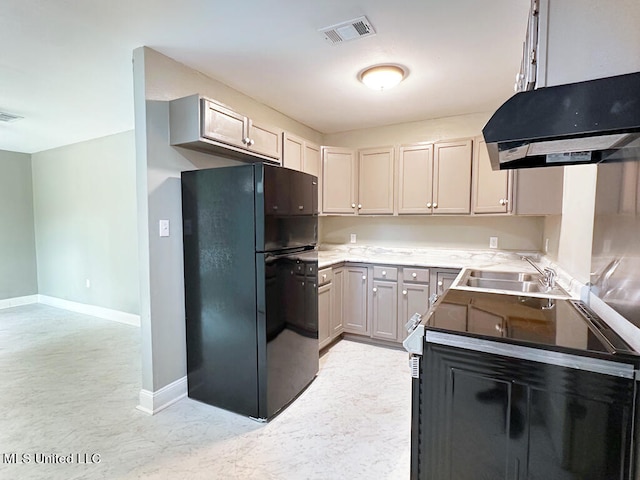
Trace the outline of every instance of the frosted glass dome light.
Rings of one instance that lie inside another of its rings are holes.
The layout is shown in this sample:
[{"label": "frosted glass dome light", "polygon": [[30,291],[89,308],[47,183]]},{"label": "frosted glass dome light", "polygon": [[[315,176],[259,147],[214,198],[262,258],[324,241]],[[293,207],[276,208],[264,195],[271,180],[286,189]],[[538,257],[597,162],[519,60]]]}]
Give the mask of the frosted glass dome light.
[{"label": "frosted glass dome light", "polygon": [[402,67],[395,65],[377,65],[363,70],[360,75],[360,81],[373,90],[387,90],[399,84],[406,77],[406,71]]}]

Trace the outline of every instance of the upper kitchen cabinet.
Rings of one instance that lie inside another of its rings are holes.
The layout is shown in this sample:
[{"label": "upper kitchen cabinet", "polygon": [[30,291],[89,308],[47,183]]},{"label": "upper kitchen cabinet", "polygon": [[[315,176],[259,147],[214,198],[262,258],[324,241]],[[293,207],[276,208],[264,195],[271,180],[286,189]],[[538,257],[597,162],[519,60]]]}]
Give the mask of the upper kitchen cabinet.
[{"label": "upper kitchen cabinet", "polygon": [[335,147],[322,147],[322,213],[329,214],[366,214],[370,215],[379,214],[394,214],[394,161],[393,148],[378,148],[356,151],[351,149]]},{"label": "upper kitchen cabinet", "polygon": [[640,22],[640,2],[624,1],[614,7],[609,3],[598,0],[532,0],[528,25],[525,37],[521,70],[516,79],[516,91],[582,81],[640,71],[640,30],[636,27]]},{"label": "upper kitchen cabinet", "polygon": [[439,142],[434,144],[433,202],[432,206],[434,214],[470,214],[472,155],[472,139],[458,141],[446,142]]},{"label": "upper kitchen cabinet", "polygon": [[514,213],[518,215],[557,215],[562,214],[564,173],[564,166],[551,167],[526,169],[515,170],[514,203]]},{"label": "upper kitchen cabinet", "polygon": [[399,214],[470,214],[472,147],[472,139],[456,141],[440,142],[433,144],[423,144],[405,145],[400,148],[398,209]]},{"label": "upper kitchen cabinet", "polygon": [[245,161],[267,160],[279,164],[282,156],[282,130],[257,123],[251,119],[221,104],[202,97],[197,94],[174,100],[170,102],[170,144],[192,149],[221,155]]},{"label": "upper kitchen cabinet", "polygon": [[433,143],[401,146],[399,150],[398,171],[399,188],[398,197],[398,214],[428,214],[432,212],[433,157]]},{"label": "upper kitchen cabinet", "polygon": [[359,150],[358,175],[358,203],[357,208],[359,214],[394,214],[394,148],[378,148],[376,149]]},{"label": "upper kitchen cabinet", "polygon": [[318,177],[320,176],[320,147],[317,145],[304,139],[291,134],[288,132],[283,132],[283,148],[282,165],[285,167],[305,172]]},{"label": "upper kitchen cabinet", "polygon": [[563,166],[527,169],[493,171],[491,167],[485,142],[482,137],[476,137],[474,141],[473,186],[472,210],[474,214],[501,214],[534,215],[556,215],[562,213],[564,170]]},{"label": "upper kitchen cabinet", "polygon": [[352,149],[335,147],[322,147],[322,183],[321,187],[322,195],[322,213],[329,214],[350,214],[355,215],[357,212],[357,162],[356,151]]},{"label": "upper kitchen cabinet", "polygon": [[512,196],[513,174],[513,170],[504,170],[494,171],[491,166],[485,141],[482,137],[475,137],[474,142],[473,169],[473,182],[472,209],[473,214],[491,214],[510,213],[512,204],[511,200]]},{"label": "upper kitchen cabinet", "polygon": [[305,140],[304,147],[303,164],[302,170],[306,173],[308,173],[317,177],[320,177],[321,165],[321,149],[319,145],[306,141]]},{"label": "upper kitchen cabinet", "polygon": [[302,171],[304,152],[304,140],[285,131],[283,134],[283,150],[282,165],[287,168]]}]

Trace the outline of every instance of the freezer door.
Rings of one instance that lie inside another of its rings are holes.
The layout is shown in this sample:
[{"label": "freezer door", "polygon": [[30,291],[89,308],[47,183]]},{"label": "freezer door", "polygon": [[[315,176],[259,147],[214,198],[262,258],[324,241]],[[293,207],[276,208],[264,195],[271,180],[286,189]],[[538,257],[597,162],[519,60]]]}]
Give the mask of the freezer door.
[{"label": "freezer door", "polygon": [[277,166],[258,164],[256,168],[256,243],[258,251],[272,251],[287,248],[315,245],[317,241],[317,177],[301,172]]}]

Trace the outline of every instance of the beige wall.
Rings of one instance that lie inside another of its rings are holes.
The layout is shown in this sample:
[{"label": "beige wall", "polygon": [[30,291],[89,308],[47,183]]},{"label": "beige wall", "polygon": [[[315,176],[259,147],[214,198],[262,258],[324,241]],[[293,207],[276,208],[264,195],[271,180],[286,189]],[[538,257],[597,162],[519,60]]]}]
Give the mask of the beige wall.
[{"label": "beige wall", "polygon": [[422,248],[428,247],[472,249],[489,249],[489,236],[497,236],[499,250],[541,250],[544,221],[544,217],[503,217],[493,216],[483,217],[453,216],[441,217],[418,216],[384,217],[321,217],[320,222],[321,242],[325,244],[345,244],[350,242],[350,234],[355,233],[357,237],[357,244]]},{"label": "beige wall", "polygon": [[322,145],[357,148],[363,148],[387,145],[393,145],[420,142],[428,142],[461,138],[472,137],[479,135],[482,129],[492,114],[487,112],[428,120],[346,132],[334,134],[324,135]]}]

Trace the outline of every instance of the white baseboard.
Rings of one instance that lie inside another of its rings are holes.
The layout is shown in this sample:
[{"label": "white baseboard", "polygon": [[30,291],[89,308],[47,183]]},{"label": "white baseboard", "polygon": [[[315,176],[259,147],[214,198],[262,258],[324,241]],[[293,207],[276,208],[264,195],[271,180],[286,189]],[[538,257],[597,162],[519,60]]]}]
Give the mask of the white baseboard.
[{"label": "white baseboard", "polygon": [[187,376],[185,376],[154,392],[148,390],[142,389],[139,396],[140,403],[136,408],[148,414],[153,415],[175,403],[181,399],[187,396],[188,391],[187,386]]},{"label": "white baseboard", "polygon": [[0,300],[0,309],[4,309],[14,307],[38,303],[38,295],[30,295],[28,296],[17,297],[6,299]]},{"label": "white baseboard", "polygon": [[97,306],[79,303],[39,294],[37,297],[39,303],[59,308],[100,318],[130,325],[140,327],[140,316],[133,314],[119,311]]}]

